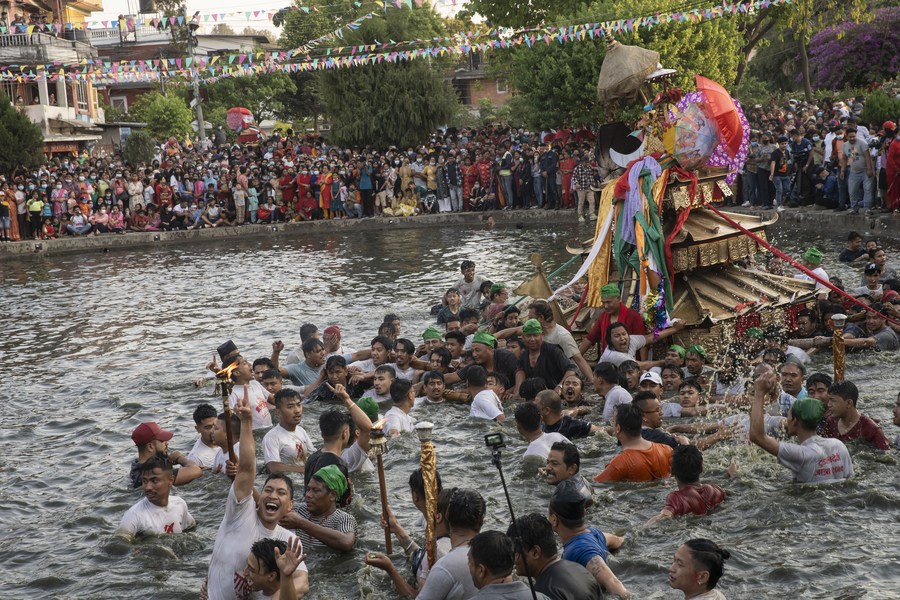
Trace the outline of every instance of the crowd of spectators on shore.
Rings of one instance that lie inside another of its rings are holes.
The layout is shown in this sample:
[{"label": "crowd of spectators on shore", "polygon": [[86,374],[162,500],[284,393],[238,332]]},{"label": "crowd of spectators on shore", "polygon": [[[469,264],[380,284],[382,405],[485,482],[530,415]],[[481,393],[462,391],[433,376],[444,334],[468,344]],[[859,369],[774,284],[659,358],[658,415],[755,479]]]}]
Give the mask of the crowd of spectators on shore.
[{"label": "crowd of spectators on shore", "polygon": [[594,219],[594,198],[600,181],[591,157],[592,135],[589,131],[557,132],[550,143],[543,135],[507,128],[491,127],[478,130],[452,130],[435,136],[418,148],[350,149],[335,147],[316,137],[276,135],[261,143],[250,145],[211,144],[201,151],[170,139],[161,147],[159,160],[135,168],[120,157],[57,157],[36,169],[0,176],[0,215],[3,240],[52,238],[61,235],[80,235],[205,228],[260,223],[340,218],[401,217],[443,212],[538,208],[572,209],[578,200],[580,219]]},{"label": "crowd of spectators on shore", "polygon": [[756,105],[746,113],[751,129],[749,155],[742,172],[741,196],[744,206],[780,210],[813,205],[858,214],[861,210],[870,215],[877,209],[900,214],[900,142],[896,142],[897,121],[867,122],[863,119],[864,97],[845,99],[826,99],[817,103],[808,103],[792,99],[782,105],[773,101],[768,106]]}]

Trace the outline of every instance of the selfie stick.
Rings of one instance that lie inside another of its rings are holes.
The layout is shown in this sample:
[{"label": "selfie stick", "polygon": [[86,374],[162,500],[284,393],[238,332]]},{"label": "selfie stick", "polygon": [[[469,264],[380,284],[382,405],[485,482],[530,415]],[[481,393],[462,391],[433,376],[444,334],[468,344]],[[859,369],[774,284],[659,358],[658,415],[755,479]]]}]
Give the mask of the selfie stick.
[{"label": "selfie stick", "polygon": [[502,470],[501,453],[501,448],[506,445],[501,440],[501,444],[490,444],[492,448],[492,462],[498,471],[510,513],[513,526],[516,533],[515,542],[522,557],[522,562],[525,569],[525,573],[532,595],[533,600],[538,600],[526,558],[526,552],[522,544],[511,500]]}]

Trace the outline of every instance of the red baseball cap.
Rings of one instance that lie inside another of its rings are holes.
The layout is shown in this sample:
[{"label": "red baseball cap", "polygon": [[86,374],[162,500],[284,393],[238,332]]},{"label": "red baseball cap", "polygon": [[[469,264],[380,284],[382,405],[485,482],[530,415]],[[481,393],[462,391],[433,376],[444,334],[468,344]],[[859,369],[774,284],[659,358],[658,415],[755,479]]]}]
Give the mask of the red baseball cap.
[{"label": "red baseball cap", "polygon": [[328,336],[336,335],[340,335],[341,331],[339,327],[335,325],[333,325],[324,329],[324,335],[330,335]]},{"label": "red baseball cap", "polygon": [[145,422],[137,426],[132,432],[131,437],[136,446],[141,446],[147,444],[155,440],[164,441],[168,441],[173,437],[174,433],[162,429],[154,422]]},{"label": "red baseball cap", "polygon": [[882,129],[887,130],[895,131],[896,129],[896,123],[892,121],[887,121],[882,124]]}]

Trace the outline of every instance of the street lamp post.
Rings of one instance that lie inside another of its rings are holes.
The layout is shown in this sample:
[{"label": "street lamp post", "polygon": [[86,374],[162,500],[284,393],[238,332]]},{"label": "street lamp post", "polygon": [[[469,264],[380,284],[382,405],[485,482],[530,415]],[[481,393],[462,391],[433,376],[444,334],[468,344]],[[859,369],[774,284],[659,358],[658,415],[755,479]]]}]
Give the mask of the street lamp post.
[{"label": "street lamp post", "polygon": [[[193,77],[193,90],[194,98],[193,105],[196,116],[199,145],[202,151],[205,146],[206,138],[199,82],[199,69],[196,76]],[[188,25],[189,29],[188,54],[191,60],[192,68],[195,64],[194,55],[194,49],[198,42],[195,34],[200,25],[192,19]]]}]

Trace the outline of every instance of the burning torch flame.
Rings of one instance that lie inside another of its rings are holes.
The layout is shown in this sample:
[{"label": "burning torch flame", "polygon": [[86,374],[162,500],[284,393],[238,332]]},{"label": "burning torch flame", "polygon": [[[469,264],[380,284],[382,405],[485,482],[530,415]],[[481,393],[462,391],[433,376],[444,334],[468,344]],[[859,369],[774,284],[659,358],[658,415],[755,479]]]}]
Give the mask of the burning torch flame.
[{"label": "burning torch flame", "polygon": [[239,364],[238,362],[234,362],[229,366],[224,368],[216,373],[216,376],[222,378],[229,379],[233,371],[237,369]]},{"label": "burning torch flame", "polygon": [[382,419],[372,425],[372,429],[383,429],[383,427],[386,422],[386,418],[382,418]]}]

